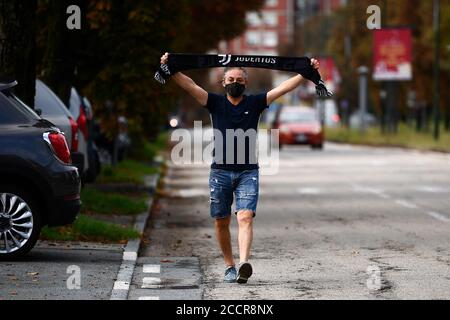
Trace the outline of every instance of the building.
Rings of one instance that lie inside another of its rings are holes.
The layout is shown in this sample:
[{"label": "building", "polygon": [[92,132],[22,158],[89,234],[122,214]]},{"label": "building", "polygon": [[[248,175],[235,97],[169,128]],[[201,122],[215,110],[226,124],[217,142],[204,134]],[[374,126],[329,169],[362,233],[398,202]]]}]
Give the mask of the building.
[{"label": "building", "polygon": [[279,45],[287,44],[293,38],[295,13],[295,0],[266,0],[264,6],[260,11],[247,13],[246,19],[248,27],[246,31],[240,36],[230,41],[222,41],[219,45],[219,51],[234,54],[248,54],[271,55],[277,55]]},{"label": "building", "polygon": [[341,6],[346,5],[348,0],[266,0],[262,10],[247,13],[246,20],[248,27],[246,31],[240,36],[230,41],[223,41],[219,44],[218,51],[233,54],[247,54],[274,55],[278,54],[279,48],[283,46],[289,45],[294,38],[294,33],[296,25],[300,25],[311,17],[322,14],[329,14]]}]

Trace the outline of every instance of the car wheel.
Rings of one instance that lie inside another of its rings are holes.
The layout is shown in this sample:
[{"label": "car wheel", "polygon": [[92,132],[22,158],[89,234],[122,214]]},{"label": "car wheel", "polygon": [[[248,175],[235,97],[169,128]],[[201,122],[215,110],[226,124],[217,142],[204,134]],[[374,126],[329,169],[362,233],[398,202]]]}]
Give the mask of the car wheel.
[{"label": "car wheel", "polygon": [[311,148],[314,150],[322,150],[323,148],[323,144],[317,144],[315,145],[311,145]]},{"label": "car wheel", "polygon": [[12,185],[0,185],[0,260],[9,260],[21,257],[30,251],[36,243],[40,234],[41,228],[41,217],[39,207],[32,196],[22,189]]}]

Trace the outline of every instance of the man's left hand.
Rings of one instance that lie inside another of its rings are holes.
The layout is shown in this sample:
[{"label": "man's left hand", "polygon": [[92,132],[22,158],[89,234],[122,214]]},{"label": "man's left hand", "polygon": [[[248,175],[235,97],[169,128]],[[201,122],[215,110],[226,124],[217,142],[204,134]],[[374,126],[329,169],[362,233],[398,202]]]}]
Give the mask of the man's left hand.
[{"label": "man's left hand", "polygon": [[319,69],[320,63],[317,59],[312,58],[311,61],[311,65],[312,65],[314,69]]}]

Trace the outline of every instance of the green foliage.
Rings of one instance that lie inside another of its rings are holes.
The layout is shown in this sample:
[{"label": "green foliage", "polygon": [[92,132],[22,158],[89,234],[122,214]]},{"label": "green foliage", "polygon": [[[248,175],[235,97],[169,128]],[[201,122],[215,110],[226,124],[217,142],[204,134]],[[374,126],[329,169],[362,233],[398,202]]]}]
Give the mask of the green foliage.
[{"label": "green foliage", "polygon": [[[307,52],[314,56],[327,55],[332,56],[335,60],[343,78],[341,91],[337,97],[339,99],[345,97],[349,99],[351,107],[355,109],[358,104],[357,98],[358,76],[356,71],[359,66],[365,65],[371,68],[373,64],[373,31],[366,28],[366,21],[369,16],[366,12],[368,5],[377,5],[381,8],[382,26],[408,26],[412,28],[413,38],[413,82],[399,82],[398,103],[401,114],[405,114],[407,109],[406,102],[406,95],[409,90],[414,90],[417,94],[417,99],[425,102],[428,107],[432,107],[433,91],[432,67],[434,62],[433,1],[413,0],[349,0],[348,5],[328,16],[317,16],[309,20],[302,28],[297,30],[296,49],[298,55]],[[450,51],[446,50],[450,42],[450,2],[441,0],[441,40],[442,44],[441,55],[441,84],[450,84]],[[379,93],[381,88],[379,82],[369,81],[369,93],[370,109],[380,116],[382,111]],[[447,107],[445,102],[450,100],[450,90],[441,90],[441,109]],[[347,35],[351,40],[351,57],[346,60],[344,40]],[[321,37],[316,37],[319,31]]]},{"label": "green foliage", "polygon": [[[202,1],[198,0],[135,0],[131,1],[115,0],[80,0],[86,9],[80,38],[74,39],[81,50],[75,50],[72,56],[60,47],[68,44],[64,37],[52,36],[48,29],[42,28],[39,33],[48,33],[48,37],[40,37],[40,46],[54,49],[40,50],[53,52],[53,59],[45,59],[49,63],[42,64],[40,73],[51,74],[52,78],[59,79],[55,73],[72,75],[76,73],[76,83],[82,94],[89,97],[93,105],[96,116],[101,118],[103,127],[108,135],[112,136],[117,133],[117,115],[125,115],[129,120],[129,125],[134,137],[155,138],[180,93],[171,85],[162,86],[153,79],[154,73],[159,64],[160,56],[165,52],[203,52],[216,46],[220,40],[230,38],[242,32],[245,28],[245,11],[257,9],[263,4],[263,0]],[[55,26],[54,17],[52,13],[59,0],[40,0],[41,21],[48,21],[46,25]],[[76,65],[63,70],[55,65],[66,60],[70,62],[76,61]],[[59,86],[56,82],[52,88],[57,92],[67,92],[66,83],[62,89],[55,89]],[[108,100],[112,102],[113,108],[111,113],[104,104]],[[59,27],[63,29],[64,25],[59,22]],[[62,56],[54,57],[60,52]]]},{"label": "green foliage", "polygon": [[146,211],[147,207],[145,200],[146,194],[136,195],[133,198],[128,195],[124,195],[115,193],[103,192],[93,187],[87,186],[81,191],[82,207],[82,212],[88,214],[88,213],[103,214],[130,215],[136,215]]},{"label": "green foliage", "polygon": [[114,168],[110,166],[103,166],[102,171],[98,177],[97,176],[96,182],[101,183],[132,183],[140,185],[144,184],[143,177],[145,175],[149,175],[156,174],[159,169],[148,165],[144,163],[128,159],[121,162],[116,166]]},{"label": "green foliage", "polygon": [[79,215],[75,223],[69,226],[59,227],[54,228],[46,227],[42,228],[41,237],[42,240],[64,241],[82,241],[105,242],[122,242],[131,239],[135,239],[140,237],[140,234],[135,230],[130,228],[126,228],[115,224],[104,222],[94,218],[83,215]]},{"label": "green foliage", "polygon": [[417,132],[413,129],[403,124],[400,124],[398,134],[382,134],[379,128],[369,128],[365,134],[361,134],[358,129],[334,128],[327,128],[325,133],[327,140],[331,141],[356,144],[379,146],[395,146],[413,148],[423,150],[429,150],[450,152],[450,133],[443,133],[441,139],[438,141],[434,140],[432,136],[429,133]]}]

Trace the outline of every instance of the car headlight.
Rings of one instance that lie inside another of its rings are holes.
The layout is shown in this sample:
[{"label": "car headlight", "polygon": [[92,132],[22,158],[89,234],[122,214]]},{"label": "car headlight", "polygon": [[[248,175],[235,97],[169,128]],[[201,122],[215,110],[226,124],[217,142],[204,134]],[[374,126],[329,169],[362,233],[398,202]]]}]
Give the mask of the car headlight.
[{"label": "car headlight", "polygon": [[313,134],[319,134],[321,132],[321,128],[322,127],[318,126],[316,127],[312,130]]},{"label": "car headlight", "polygon": [[290,132],[289,127],[285,125],[281,125],[283,126],[280,126],[279,131],[280,129],[280,133],[287,134]]}]

